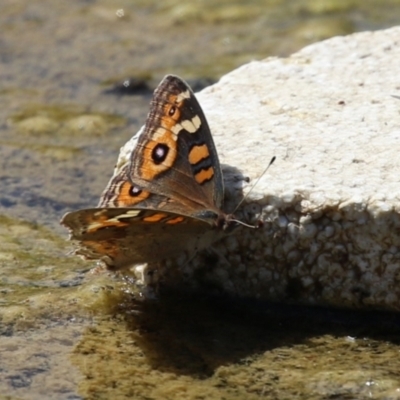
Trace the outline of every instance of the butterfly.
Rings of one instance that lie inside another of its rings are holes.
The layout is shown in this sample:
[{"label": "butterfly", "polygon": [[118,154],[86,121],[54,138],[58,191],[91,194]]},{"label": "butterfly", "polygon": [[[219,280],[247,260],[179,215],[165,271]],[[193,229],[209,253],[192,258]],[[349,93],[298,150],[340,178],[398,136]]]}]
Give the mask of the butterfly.
[{"label": "butterfly", "polygon": [[157,262],[177,256],[186,251],[193,254],[231,232],[240,223],[233,216],[222,211],[224,195],[223,177],[215,145],[205,116],[189,85],[177,76],[167,75],[155,90],[146,123],[128,162],[113,176],[103,193],[98,208],[84,209],[68,213],[61,219],[61,224],[69,229],[71,239],[79,242],[79,247],[75,253],[89,259],[100,259],[112,270],[119,270],[135,264]]}]

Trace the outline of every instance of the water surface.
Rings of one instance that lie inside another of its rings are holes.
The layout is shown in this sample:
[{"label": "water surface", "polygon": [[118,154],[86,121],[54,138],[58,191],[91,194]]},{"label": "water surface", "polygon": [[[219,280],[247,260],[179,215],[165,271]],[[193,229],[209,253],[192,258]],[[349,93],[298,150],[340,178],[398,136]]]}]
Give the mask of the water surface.
[{"label": "water surface", "polygon": [[298,1],[286,0],[264,1],[145,1],[111,0],[63,2],[2,0],[0,20],[0,341],[0,393],[9,398],[29,399],[130,398],[162,399],[357,398],[399,398],[398,317],[388,314],[359,314],[286,307],[178,294],[161,296],[158,301],[141,302],[131,285],[118,277],[88,272],[94,265],[66,255],[71,248],[58,221],[66,211],[96,205],[100,194],[112,173],[119,149],[144,123],[152,90],[166,73],[180,74],[198,89],[243,63],[273,55],[285,56],[307,44],[336,35],[392,26],[399,21],[400,1]]}]

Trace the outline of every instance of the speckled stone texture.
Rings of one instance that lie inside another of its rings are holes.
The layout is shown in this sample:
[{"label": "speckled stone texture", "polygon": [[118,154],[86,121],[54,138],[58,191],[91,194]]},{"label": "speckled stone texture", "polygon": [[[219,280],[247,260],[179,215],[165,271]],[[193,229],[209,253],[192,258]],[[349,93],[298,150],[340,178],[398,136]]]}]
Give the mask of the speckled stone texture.
[{"label": "speckled stone texture", "polygon": [[[223,77],[217,84],[204,90],[197,96],[204,110],[213,133],[221,162],[237,168],[254,182],[274,155],[277,161],[262,178],[237,213],[242,219],[261,218],[265,226],[259,230],[242,228],[215,245],[213,251],[202,252],[189,261],[185,257],[157,267],[150,278],[168,286],[181,285],[219,291],[235,295],[279,301],[360,308],[400,309],[400,160],[400,98],[399,66],[400,62],[400,26],[385,31],[367,32],[332,39],[309,46],[288,58],[272,58],[247,64]],[[237,201],[232,184],[234,179],[226,184],[232,205]],[[129,153],[131,142],[121,153],[122,159]],[[144,277],[154,266],[139,269]],[[251,184],[244,188],[245,193]]]}]

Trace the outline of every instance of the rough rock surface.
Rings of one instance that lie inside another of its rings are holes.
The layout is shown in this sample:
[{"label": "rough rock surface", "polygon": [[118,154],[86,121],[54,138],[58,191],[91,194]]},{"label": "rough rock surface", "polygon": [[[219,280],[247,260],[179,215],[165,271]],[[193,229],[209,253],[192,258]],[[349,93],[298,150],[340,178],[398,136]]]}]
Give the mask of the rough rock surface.
[{"label": "rough rock surface", "polygon": [[[400,163],[398,154],[400,147],[400,84],[398,70],[400,63],[400,26],[385,31],[367,32],[332,39],[309,46],[288,58],[270,58],[245,65],[223,77],[217,84],[202,91],[198,96],[213,132],[221,163],[237,168],[254,182],[274,155],[278,159],[261,179],[239,210],[239,215],[245,219],[254,215],[265,222],[264,227],[258,230],[242,228],[215,245],[215,251],[200,254],[189,261],[184,257],[157,268],[150,278],[170,287],[182,281],[189,287],[208,288],[236,295],[281,301],[350,307],[400,309]],[[232,183],[226,182],[231,205],[238,201]],[[124,160],[131,147],[132,141],[121,152],[120,160]],[[136,270],[147,272],[150,267]],[[244,193],[252,186],[246,185]]]}]

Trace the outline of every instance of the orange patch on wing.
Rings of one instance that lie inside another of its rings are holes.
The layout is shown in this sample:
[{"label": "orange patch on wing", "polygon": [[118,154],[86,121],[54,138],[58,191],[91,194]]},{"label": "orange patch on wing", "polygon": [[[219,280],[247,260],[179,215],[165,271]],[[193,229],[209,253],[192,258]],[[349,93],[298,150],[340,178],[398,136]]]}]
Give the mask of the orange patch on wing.
[{"label": "orange patch on wing", "polygon": [[167,214],[163,213],[157,213],[150,216],[143,218],[143,221],[148,222],[158,222],[167,217]]},{"label": "orange patch on wing", "polygon": [[201,161],[201,160],[206,159],[210,155],[208,147],[206,144],[202,144],[204,145],[194,146],[190,151],[189,156],[189,160],[190,164],[195,165]]},{"label": "orange patch on wing", "polygon": [[120,192],[117,198],[116,199],[117,207],[127,207],[135,205],[145,200],[150,196],[150,192],[149,192],[142,190],[142,192],[137,196],[132,196],[130,193],[132,186],[130,182],[126,182],[121,185]]},{"label": "orange patch on wing", "polygon": [[195,180],[200,184],[202,184],[212,179],[214,175],[214,168],[212,167],[207,168],[209,169],[203,169],[196,174],[195,176]]},{"label": "orange patch on wing", "polygon": [[[160,128],[154,133],[155,140],[149,140],[146,144],[144,148],[142,161],[140,169],[140,176],[147,180],[152,180],[159,174],[171,168],[176,159],[177,151],[177,143],[171,131],[161,128]],[[168,153],[164,161],[159,164],[155,163],[153,159],[153,152],[156,146],[161,144],[165,144],[168,148]]]},{"label": "orange patch on wing", "polygon": [[167,224],[177,224],[182,222],[186,219],[185,218],[181,216],[177,216],[176,218],[173,218],[166,221]]}]

